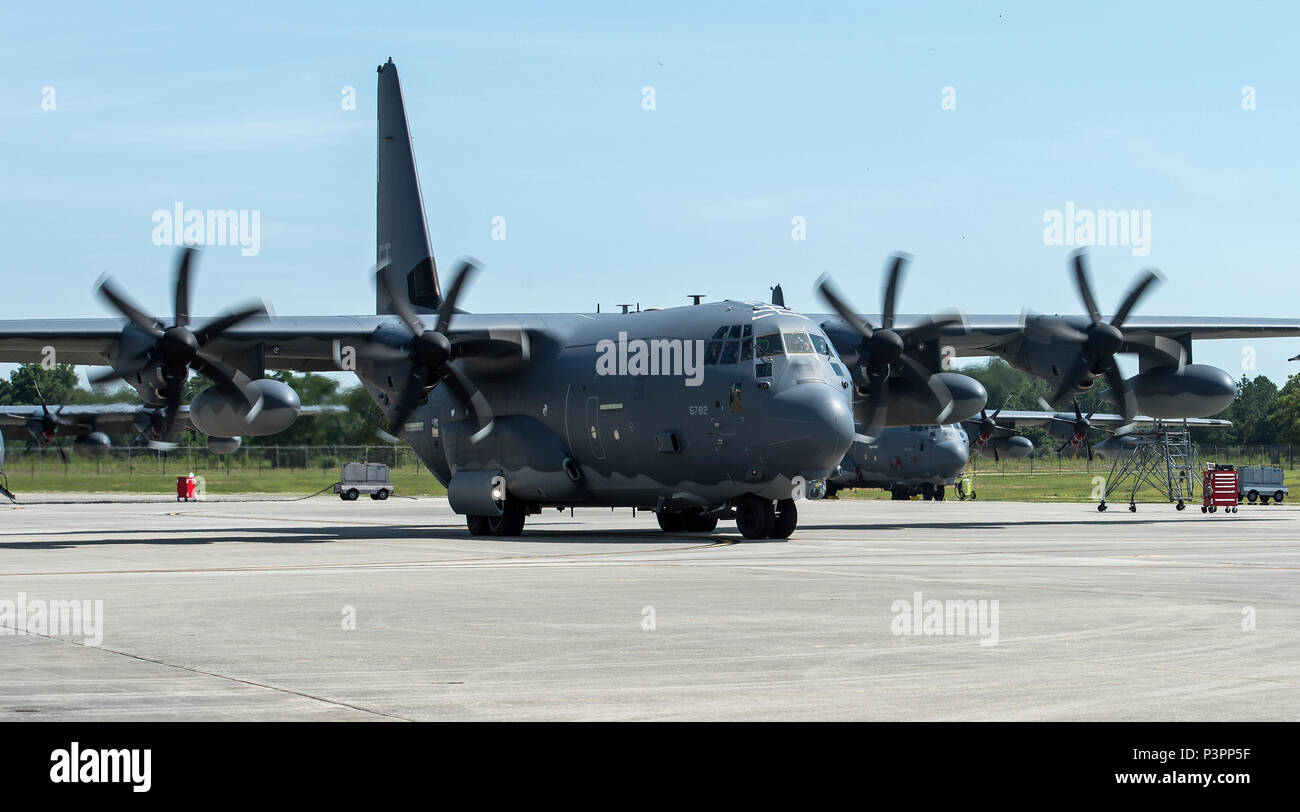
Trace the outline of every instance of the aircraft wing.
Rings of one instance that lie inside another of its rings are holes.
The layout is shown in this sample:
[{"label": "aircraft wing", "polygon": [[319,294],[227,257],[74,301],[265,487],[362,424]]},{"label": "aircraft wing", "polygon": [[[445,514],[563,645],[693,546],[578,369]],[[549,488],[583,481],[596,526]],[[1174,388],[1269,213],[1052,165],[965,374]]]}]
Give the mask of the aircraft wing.
[{"label": "aircraft wing", "polygon": [[[999,426],[1017,427],[1024,426],[1042,426],[1054,422],[1075,422],[1074,412],[1019,411],[1003,409],[997,416]],[[1217,427],[1232,426],[1231,421],[1213,418],[1189,418],[1185,419],[1159,421],[1166,425],[1175,427],[1184,423],[1190,427]],[[1126,424],[1122,415],[1097,413],[1088,419],[1094,427],[1116,429]],[[1138,427],[1154,425],[1158,419],[1147,416],[1139,415],[1130,422]]]},{"label": "aircraft wing", "polygon": [[[298,317],[256,316],[236,325],[203,349],[237,366],[251,352],[261,346],[265,370],[340,371],[339,354],[349,345],[360,345],[382,327],[405,331],[397,317],[380,315]],[[107,366],[118,351],[118,341],[128,321],[118,318],[90,319],[0,320],[0,363],[25,363],[49,360],[78,365]],[[483,315],[459,314],[448,335],[455,340],[490,338],[498,331],[517,331],[521,329],[546,330],[546,319],[536,316]],[[202,325],[209,319],[195,317],[193,324]],[[428,325],[436,317],[427,315]]]},{"label": "aircraft wing", "polygon": [[[60,434],[74,435],[94,429],[111,435],[122,434],[134,434],[139,430],[135,423],[136,416],[155,411],[142,405],[124,402],[108,404],[93,404],[50,406],[51,412],[57,409],[60,417],[74,422],[78,425],[60,427]],[[15,406],[0,406],[0,432],[8,439],[25,439],[29,437],[26,426],[28,421],[41,418],[43,414],[42,407],[38,405],[19,405]],[[348,408],[343,405],[312,405],[300,407],[299,417],[348,413]],[[182,428],[193,428],[189,415],[189,405],[181,405],[177,417]]]},{"label": "aircraft wing", "polygon": [[[1300,339],[1300,319],[1292,318],[1216,317],[1162,317],[1133,315],[1124,323],[1124,334],[1129,337],[1158,336],[1179,339],[1186,337],[1193,340],[1294,337]],[[992,354],[998,347],[1018,337],[1021,327],[1022,315],[965,315],[965,326],[955,325],[943,329],[943,343],[954,348],[958,356],[978,356]],[[913,314],[901,314],[896,317],[895,326],[902,330],[921,323],[929,316]],[[1061,320],[1082,330],[1088,326],[1088,317],[1080,316],[1060,316]],[[808,314],[808,318],[819,324],[829,320],[839,322],[837,314]],[[861,314],[862,318],[874,325],[881,324],[878,314]]]}]

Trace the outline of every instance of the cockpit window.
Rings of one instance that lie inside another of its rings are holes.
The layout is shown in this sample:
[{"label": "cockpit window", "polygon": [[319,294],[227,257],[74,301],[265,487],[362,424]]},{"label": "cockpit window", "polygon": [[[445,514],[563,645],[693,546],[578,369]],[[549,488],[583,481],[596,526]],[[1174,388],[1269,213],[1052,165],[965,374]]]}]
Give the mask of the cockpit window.
[{"label": "cockpit window", "polygon": [[741,335],[742,325],[737,324],[730,327],[728,337],[734,339],[739,338]]},{"label": "cockpit window", "polygon": [[719,362],[721,364],[732,364],[737,363],[737,354],[739,342],[734,340],[726,342],[723,348]]},{"label": "cockpit window", "polygon": [[813,332],[809,334],[814,347],[819,354],[830,357],[832,354],[830,345],[826,338],[817,332]]},{"label": "cockpit window", "polygon": [[755,340],[754,351],[756,356],[761,357],[783,355],[785,351],[782,342],[780,333],[772,333],[770,334],[758,336]]},{"label": "cockpit window", "polygon": [[746,362],[752,360],[753,356],[753,338],[746,338],[741,341],[740,359],[739,357],[740,362]]},{"label": "cockpit window", "polygon": [[704,364],[709,365],[713,365],[717,363],[722,347],[722,342],[718,341],[712,341],[707,345]]},{"label": "cockpit window", "polygon": [[813,345],[806,332],[800,331],[791,331],[782,333],[785,343],[786,351],[791,354],[800,353],[813,353],[814,349]]},{"label": "cockpit window", "polygon": [[718,328],[712,336],[712,339],[716,340],[725,338],[727,334],[729,328],[725,325]]}]

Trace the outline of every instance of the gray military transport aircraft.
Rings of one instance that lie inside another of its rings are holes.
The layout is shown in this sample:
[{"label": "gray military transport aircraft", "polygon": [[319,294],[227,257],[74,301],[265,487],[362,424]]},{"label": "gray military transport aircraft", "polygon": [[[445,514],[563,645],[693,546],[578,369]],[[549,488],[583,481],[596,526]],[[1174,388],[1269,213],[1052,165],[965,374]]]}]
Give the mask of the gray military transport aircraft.
[{"label": "gray military transport aircraft", "polygon": [[[102,456],[112,448],[111,435],[131,435],[140,437],[153,448],[164,450],[174,448],[175,444],[165,439],[166,417],[164,410],[126,403],[62,405],[49,405],[43,402],[38,405],[20,405],[0,406],[0,435],[13,439],[26,439],[32,449],[55,448],[66,460],[66,453],[58,441],[60,436],[71,436],[74,455],[91,458]],[[206,436],[206,448],[215,454],[232,454],[242,446],[242,437],[237,436]],[[347,407],[339,405],[298,406],[297,416],[309,416],[346,413]],[[172,430],[193,427],[189,405],[180,405]]]},{"label": "gray military transport aircraft", "polygon": [[[831,494],[846,489],[879,488],[890,492],[893,499],[900,500],[919,494],[926,500],[944,500],[947,485],[951,485],[967,466],[972,452],[999,462],[1002,458],[1022,458],[1034,452],[1033,442],[1018,433],[1018,426],[1043,426],[1054,438],[1063,440],[1056,453],[1087,453],[1105,457],[1125,451],[1125,436],[1114,432],[1154,425],[1158,420],[1141,414],[1129,420],[1118,414],[1089,414],[1048,411],[998,410],[991,415],[984,411],[977,417],[957,424],[885,428],[874,441],[856,441],[828,484]],[[1164,423],[1194,428],[1232,425],[1227,419],[1188,418]],[[1088,435],[1093,428],[1114,435],[1094,446]]]},{"label": "gray military transport aircraft", "polygon": [[[463,262],[444,296],[432,252],[397,70],[391,60],[378,68],[377,316],[271,317],[260,303],[240,306],[197,327],[191,325],[188,293],[193,252],[183,250],[176,275],[174,316],[166,322],[140,309],[110,280],[100,281],[99,292],[124,318],[0,321],[0,362],[38,361],[53,346],[60,362],[112,367],[99,381],[120,378],[136,388],[147,406],[163,409],[167,428],[179,417],[181,391],[191,369],[217,380],[191,403],[191,424],[210,437],[258,436],[279,431],[297,415],[296,396],[286,384],[262,377],[267,369],[354,370],[405,440],[446,487],[452,510],[465,515],[471,534],[519,535],[527,516],[547,507],[627,506],[653,509],[665,531],[710,532],[720,518],[734,516],[745,538],[787,538],[797,524],[795,498],[818,498],[856,436],[854,419],[870,433],[890,425],[952,423],[978,414],[987,399],[978,381],[941,369],[941,349],[952,344],[960,355],[999,353],[1078,388],[1105,373],[1120,393],[1135,392],[1139,402],[1195,410],[1223,401],[1223,379],[1189,365],[1191,338],[1300,334],[1300,322],[1125,321],[1137,296],[1107,325],[1091,306],[1087,319],[991,317],[966,325],[958,315],[894,316],[901,262],[886,277],[884,315],[867,321],[838,302],[838,320],[826,326],[779,306],[735,300],[628,314],[466,314],[456,305],[476,265]],[[1108,364],[1115,351],[1138,350],[1156,367],[1121,385]],[[1125,414],[1137,414],[1126,394]]]}]

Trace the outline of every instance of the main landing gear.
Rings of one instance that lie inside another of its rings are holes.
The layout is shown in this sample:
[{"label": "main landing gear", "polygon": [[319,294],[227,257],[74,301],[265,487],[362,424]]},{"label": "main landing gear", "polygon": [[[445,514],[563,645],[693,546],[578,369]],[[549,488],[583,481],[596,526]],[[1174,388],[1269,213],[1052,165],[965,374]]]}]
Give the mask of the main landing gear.
[{"label": "main landing gear", "polygon": [[486,535],[507,537],[512,536],[521,536],[528,511],[524,503],[511,497],[506,499],[501,516],[495,517],[467,515],[466,519],[468,529],[471,535],[480,536]]},{"label": "main landing gear", "polygon": [[793,499],[776,500],[766,499],[753,494],[748,494],[736,500],[735,508],[737,528],[746,539],[786,539],[792,534],[797,524],[797,508]]}]

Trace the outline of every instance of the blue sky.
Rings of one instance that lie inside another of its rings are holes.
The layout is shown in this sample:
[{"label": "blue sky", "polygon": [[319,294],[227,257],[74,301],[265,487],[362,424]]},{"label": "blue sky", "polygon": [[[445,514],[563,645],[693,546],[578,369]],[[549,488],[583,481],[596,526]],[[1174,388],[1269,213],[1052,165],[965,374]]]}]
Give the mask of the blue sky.
[{"label": "blue sky", "polygon": [[[130,12],[96,3],[8,4],[0,19],[0,318],[107,315],[91,285],[107,269],[156,312],[166,312],[173,249],[152,244],[152,213],[173,206],[261,211],[261,251],[251,258],[228,246],[205,251],[195,296],[200,313],[262,295],[283,315],[373,312],[375,66],[391,55],[401,71],[436,257],[445,269],[464,253],[481,258],[487,270],[464,301],[474,311],[588,311],[600,304],[684,305],[688,293],[759,299],[779,280],[794,308],[824,313],[811,285],[826,270],[864,311],[878,309],[880,269],[890,251],[908,250],[916,259],[899,307],[909,313],[957,305],[971,313],[1080,312],[1066,273],[1067,248],[1043,244],[1043,212],[1066,207],[1151,211],[1150,256],[1117,245],[1092,251],[1101,308],[1109,312],[1140,267],[1158,266],[1169,280],[1140,309],[1150,315],[1292,316],[1300,78],[1292,40],[1300,14],[1279,4],[1241,3],[1212,10],[1169,3],[1077,5],[654,3],[626,9],[605,3],[384,4],[383,10],[325,3],[134,4]],[[1300,341],[1258,341],[1258,370],[1283,382]],[[1242,342],[1198,343],[1197,358],[1239,374]],[[807,239],[790,239],[794,216],[806,218]],[[955,88],[956,110],[940,109],[944,87]],[[343,88],[356,88],[356,110],[342,110]],[[1245,86],[1256,88],[1256,110],[1241,109]],[[496,216],[506,217],[506,240],[491,239]],[[641,109],[644,86],[655,88],[655,110]],[[40,109],[45,87],[55,88],[55,110]]]}]

